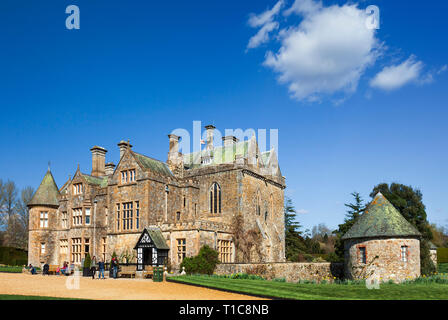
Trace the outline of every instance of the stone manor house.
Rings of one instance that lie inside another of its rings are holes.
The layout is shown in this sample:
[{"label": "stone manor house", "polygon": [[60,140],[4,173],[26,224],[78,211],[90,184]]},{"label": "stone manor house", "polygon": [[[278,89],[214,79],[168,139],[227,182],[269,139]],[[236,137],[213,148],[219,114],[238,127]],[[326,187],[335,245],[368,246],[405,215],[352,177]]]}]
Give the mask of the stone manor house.
[{"label": "stone manor house", "polygon": [[242,215],[241,230],[245,233],[251,231],[260,234],[260,250],[251,250],[249,261],[285,262],[284,216],[283,211],[285,180],[280,171],[275,150],[260,152],[255,136],[242,142],[233,136],[224,136],[222,146],[214,146],[214,126],[206,126],[206,145],[203,150],[188,154],[179,153],[179,136],[170,134],[168,158],[165,163],[134,151],[130,142],[119,142],[120,158],[117,164],[106,162],[107,149],[97,146],[91,147],[92,169],[90,174],[80,172],[79,164],[74,175],[59,189],[49,168],[28,206],[30,210],[28,262],[37,265],[44,263],[61,265],[65,261],[79,265],[87,253],[109,263],[113,252],[129,262],[137,263],[140,269],[145,265],[163,264],[168,261],[176,270],[184,257],[196,255],[201,247],[206,244],[218,251],[220,262],[227,263],[238,261],[241,254],[234,244],[235,216]]}]

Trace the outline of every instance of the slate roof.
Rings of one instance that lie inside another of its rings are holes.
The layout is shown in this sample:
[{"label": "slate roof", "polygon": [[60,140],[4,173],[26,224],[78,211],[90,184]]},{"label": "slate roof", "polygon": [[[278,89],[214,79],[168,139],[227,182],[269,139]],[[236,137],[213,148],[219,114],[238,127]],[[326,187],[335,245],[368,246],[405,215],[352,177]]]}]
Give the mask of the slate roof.
[{"label": "slate roof", "polygon": [[97,177],[86,174],[82,174],[82,175],[90,185],[91,184],[97,185],[101,187],[106,187],[108,182],[108,178],[107,176],[101,177]]},{"label": "slate roof", "polygon": [[136,158],[143,166],[144,167],[158,173],[163,174],[161,175],[173,176],[173,174],[166,163],[163,162],[138,153],[132,151]]},{"label": "slate roof", "polygon": [[48,170],[43,179],[40,185],[27,205],[30,206],[34,205],[55,206],[59,206],[58,195],[59,197],[59,191],[52,174],[50,170]]},{"label": "slate roof", "polygon": [[404,237],[402,236],[420,237],[421,235],[415,227],[405,219],[393,205],[379,192],[368,206],[364,213],[360,216],[349,230],[342,238],[343,240],[357,238],[393,237],[395,236]]},{"label": "slate roof", "polygon": [[[148,227],[150,228],[145,228],[140,237],[138,241],[139,243],[141,239],[142,238],[145,231],[147,232],[154,243],[155,247],[160,250],[168,250],[170,249],[168,245],[167,246],[166,241],[160,229],[155,227]],[[136,246],[134,249],[138,247],[138,242]]]}]

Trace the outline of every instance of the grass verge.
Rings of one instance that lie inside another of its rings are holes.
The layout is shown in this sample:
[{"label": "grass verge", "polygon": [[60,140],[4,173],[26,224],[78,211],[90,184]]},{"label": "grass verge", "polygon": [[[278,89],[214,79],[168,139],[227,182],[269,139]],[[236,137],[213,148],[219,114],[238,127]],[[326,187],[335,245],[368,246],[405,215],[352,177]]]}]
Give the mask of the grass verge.
[{"label": "grass verge", "polygon": [[352,284],[348,285],[336,284],[302,284],[273,281],[220,278],[211,276],[194,275],[190,276],[181,276],[171,277],[169,281],[187,284],[198,285],[210,288],[224,290],[244,294],[284,299],[311,300],[448,300],[448,284],[433,283],[381,284],[379,289],[369,289],[363,284]]}]

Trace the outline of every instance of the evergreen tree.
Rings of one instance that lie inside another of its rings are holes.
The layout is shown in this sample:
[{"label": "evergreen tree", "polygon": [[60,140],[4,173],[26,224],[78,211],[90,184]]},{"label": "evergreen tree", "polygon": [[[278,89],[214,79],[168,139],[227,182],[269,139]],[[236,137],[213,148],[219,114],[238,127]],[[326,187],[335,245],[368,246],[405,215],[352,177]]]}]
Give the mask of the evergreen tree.
[{"label": "evergreen tree", "polygon": [[380,191],[386,199],[401,213],[406,220],[416,227],[418,231],[422,234],[422,238],[420,242],[421,274],[428,274],[435,272],[436,268],[430,259],[429,244],[433,237],[429,222],[427,220],[426,210],[422,200],[423,196],[420,190],[402,184],[394,183],[390,184],[390,186],[386,183],[381,183],[373,188],[373,192],[369,195],[373,198]]},{"label": "evergreen tree", "polygon": [[361,197],[359,193],[355,191],[355,192],[351,193],[354,199],[354,203],[344,204],[345,206],[349,208],[345,217],[344,223],[339,225],[337,230],[333,231],[336,236],[335,245],[335,253],[341,262],[344,258],[344,243],[341,238],[353,225],[358,217],[365,211],[366,207],[364,201]]},{"label": "evergreen tree", "polygon": [[307,251],[307,248],[302,237],[301,226],[296,220],[296,211],[291,199],[288,197],[286,197],[284,206],[285,226],[285,250],[286,260],[298,262],[300,255]]}]

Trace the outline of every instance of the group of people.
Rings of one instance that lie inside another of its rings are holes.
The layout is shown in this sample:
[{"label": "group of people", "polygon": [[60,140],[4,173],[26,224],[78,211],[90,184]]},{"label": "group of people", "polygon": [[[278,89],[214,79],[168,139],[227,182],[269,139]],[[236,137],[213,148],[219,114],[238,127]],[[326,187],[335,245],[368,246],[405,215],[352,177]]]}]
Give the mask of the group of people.
[{"label": "group of people", "polygon": [[[95,279],[96,269],[98,268],[99,273],[98,274],[98,279],[105,279],[104,272],[105,268],[105,264],[103,260],[101,259],[97,264],[95,255],[91,260],[90,268],[90,272],[92,276],[92,279]],[[116,257],[113,257],[111,261],[110,271],[112,272],[112,276],[115,280],[117,278],[118,270],[118,261]]]},{"label": "group of people", "polygon": [[[95,279],[95,275],[98,267],[98,279],[105,279],[104,270],[105,272],[105,263],[101,258],[98,263],[95,256],[91,259],[90,268],[90,272],[92,276],[92,279]],[[118,261],[116,257],[113,257],[111,262],[110,271],[113,278],[116,279],[118,274]],[[70,275],[69,264],[67,261],[64,261],[63,265],[60,269],[59,266],[56,270],[56,274],[65,275]],[[49,275],[49,266],[46,262],[42,268],[42,275]],[[29,271],[32,275],[37,274],[35,267],[30,263],[28,267]]]}]

